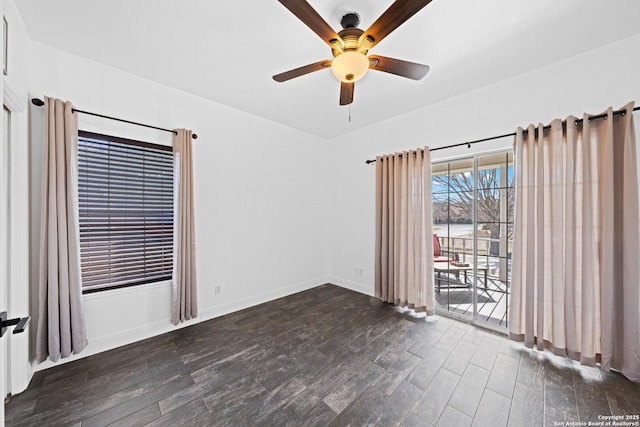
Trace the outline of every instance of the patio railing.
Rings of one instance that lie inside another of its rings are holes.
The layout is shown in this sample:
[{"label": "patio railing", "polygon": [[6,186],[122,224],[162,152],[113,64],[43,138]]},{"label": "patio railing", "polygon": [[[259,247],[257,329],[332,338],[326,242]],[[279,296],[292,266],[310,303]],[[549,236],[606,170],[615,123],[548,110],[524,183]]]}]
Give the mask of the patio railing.
[{"label": "patio railing", "polygon": [[[491,254],[491,244],[496,241],[499,245],[499,239],[494,239],[482,237],[477,237],[477,263],[478,267],[488,268],[486,284],[484,280],[484,275],[480,274],[477,281],[478,303],[478,320],[482,320],[497,326],[505,327],[510,287],[511,261],[510,256],[496,256]],[[472,295],[473,283],[467,283],[468,287],[449,292],[445,290],[436,296],[439,303],[447,307],[447,310],[467,315],[473,313],[472,303],[473,299]],[[449,255],[456,254],[459,260],[465,262],[473,262],[474,245],[472,237],[456,237],[438,236],[441,250]],[[508,241],[508,253],[511,254],[512,242]],[[446,280],[453,281],[461,280],[453,277]],[[470,281],[474,280],[470,275]],[[503,270],[501,275],[501,265]]]},{"label": "patio railing", "polygon": [[[473,262],[473,237],[457,237],[437,236],[442,250],[449,255],[457,254],[459,260],[463,262]],[[489,267],[489,274],[494,277],[500,277],[504,282],[508,280],[506,276],[500,275],[500,264],[501,257],[490,254],[490,251],[492,243],[500,244],[498,239],[478,237],[477,242],[477,260],[479,266]],[[511,268],[511,256],[502,256],[502,260],[506,260],[507,274],[510,274]],[[508,241],[508,254],[512,253],[512,240]]]}]

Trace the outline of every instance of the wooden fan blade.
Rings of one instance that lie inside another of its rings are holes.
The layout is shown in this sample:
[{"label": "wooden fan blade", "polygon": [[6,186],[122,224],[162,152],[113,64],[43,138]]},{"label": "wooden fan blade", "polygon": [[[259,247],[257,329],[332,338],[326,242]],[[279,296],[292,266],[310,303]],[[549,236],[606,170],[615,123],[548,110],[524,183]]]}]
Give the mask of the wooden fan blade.
[{"label": "wooden fan blade", "polygon": [[342,45],[342,39],[338,35],[306,0],[277,0],[313,31],[317,34],[331,47],[331,40],[338,40]]},{"label": "wooden fan blade", "polygon": [[331,67],[331,61],[327,60],[323,60],[318,62],[287,71],[273,76],[273,79],[278,82],[283,82],[303,75]]},{"label": "wooden fan blade", "polygon": [[341,82],[340,93],[340,105],[347,105],[353,102],[354,95],[354,91],[355,83],[347,83]]},{"label": "wooden fan blade", "polygon": [[432,1],[433,0],[397,0],[361,35],[360,41],[370,37],[373,41],[370,48],[374,46],[382,40],[393,31]]},{"label": "wooden fan blade", "polygon": [[426,75],[430,68],[429,66],[402,60],[376,55],[372,55],[368,57],[369,61],[369,69],[381,71],[416,80],[420,80]]}]

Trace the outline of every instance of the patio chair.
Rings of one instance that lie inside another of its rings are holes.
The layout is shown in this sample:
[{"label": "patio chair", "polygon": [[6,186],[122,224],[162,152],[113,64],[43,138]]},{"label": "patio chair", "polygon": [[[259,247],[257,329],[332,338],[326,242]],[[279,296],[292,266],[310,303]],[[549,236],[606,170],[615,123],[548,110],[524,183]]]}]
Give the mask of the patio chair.
[{"label": "patio chair", "polygon": [[442,250],[439,241],[438,236],[435,232],[433,235],[434,261],[435,262],[453,262],[458,261],[458,253],[450,253]]}]

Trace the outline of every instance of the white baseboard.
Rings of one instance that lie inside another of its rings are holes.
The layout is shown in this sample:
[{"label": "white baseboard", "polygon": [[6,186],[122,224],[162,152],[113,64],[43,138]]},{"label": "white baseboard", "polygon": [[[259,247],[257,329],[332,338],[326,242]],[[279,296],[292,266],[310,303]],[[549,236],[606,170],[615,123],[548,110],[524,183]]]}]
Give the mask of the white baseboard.
[{"label": "white baseboard", "polygon": [[324,277],[299,283],[285,288],[281,288],[248,297],[232,302],[218,305],[207,308],[203,310],[201,316],[207,320],[222,316],[231,313],[238,311],[280,298],[300,292],[325,284],[329,281],[327,277]]},{"label": "white baseboard", "polygon": [[165,319],[123,330],[95,339],[91,339],[88,345],[81,353],[72,355],[55,363],[47,360],[40,364],[32,362],[33,372],[44,370],[56,366],[136,342],[222,316],[234,312],[313,288],[329,282],[327,276],[299,283],[290,286],[273,290],[238,300],[231,303],[222,304],[201,309],[198,318],[180,324],[176,326],[172,325],[170,315]]},{"label": "white baseboard", "polygon": [[352,281],[334,276],[328,276],[328,282],[335,285],[361,293],[367,295],[371,296],[375,296],[375,290],[373,285],[368,285]]}]

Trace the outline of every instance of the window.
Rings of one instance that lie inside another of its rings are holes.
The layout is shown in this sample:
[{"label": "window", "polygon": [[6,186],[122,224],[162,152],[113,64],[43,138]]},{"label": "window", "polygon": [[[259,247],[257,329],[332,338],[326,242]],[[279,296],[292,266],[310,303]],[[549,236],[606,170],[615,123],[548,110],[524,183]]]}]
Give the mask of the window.
[{"label": "window", "polygon": [[173,155],[170,147],[79,131],[78,147],[78,168],[80,244],[83,293],[87,293],[171,279],[172,273],[173,219]]}]

